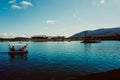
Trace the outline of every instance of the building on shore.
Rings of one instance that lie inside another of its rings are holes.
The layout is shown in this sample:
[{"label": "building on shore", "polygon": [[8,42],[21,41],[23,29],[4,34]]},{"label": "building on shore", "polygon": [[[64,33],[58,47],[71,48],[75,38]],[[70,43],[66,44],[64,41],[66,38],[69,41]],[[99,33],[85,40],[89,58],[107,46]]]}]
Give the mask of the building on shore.
[{"label": "building on shore", "polygon": [[50,38],[53,40],[57,40],[62,41],[65,39],[65,36],[55,36]]},{"label": "building on shore", "polygon": [[38,35],[34,36],[31,36],[31,39],[47,39],[49,38],[45,35]]},{"label": "building on shore", "polygon": [[36,36],[31,36],[31,40],[34,41],[63,41],[65,38],[65,36],[50,36],[42,35],[38,35]]},{"label": "building on shore", "polygon": [[29,41],[29,38],[25,37],[15,37],[14,40],[17,41]]}]

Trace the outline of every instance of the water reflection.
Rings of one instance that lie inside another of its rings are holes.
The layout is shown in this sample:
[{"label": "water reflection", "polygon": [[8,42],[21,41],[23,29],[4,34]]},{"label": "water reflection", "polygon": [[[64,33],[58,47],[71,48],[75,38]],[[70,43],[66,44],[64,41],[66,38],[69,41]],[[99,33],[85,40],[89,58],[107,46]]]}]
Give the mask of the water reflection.
[{"label": "water reflection", "polygon": [[[63,79],[63,76],[65,76],[84,75],[91,73],[97,72],[101,72],[114,69],[120,68],[120,47],[120,42],[112,41],[106,41],[99,44],[85,44],[78,42],[80,41],[76,42],[73,41],[69,43],[65,42],[51,42],[41,43],[29,42],[29,46],[28,49],[29,53],[27,54],[13,54],[11,55],[6,52],[0,52],[0,74],[3,74],[0,76],[5,76],[9,78],[9,77],[14,78],[9,80],[19,79],[19,80],[23,78],[25,80],[23,77],[26,77],[26,80],[32,80],[38,78],[42,78],[38,80],[51,80],[45,78],[53,78],[51,77],[58,78],[54,76],[57,76]],[[3,45],[7,45],[5,43],[0,43],[0,51],[8,51],[8,46],[7,46],[4,48],[3,49]],[[28,59],[29,57],[29,61]]]},{"label": "water reflection", "polygon": [[8,52],[0,52],[0,56],[2,54],[8,54]]},{"label": "water reflection", "polygon": [[85,54],[91,52],[91,44],[84,44],[84,50]]},{"label": "water reflection", "polygon": [[27,54],[9,54],[9,56],[11,61],[16,60],[27,60],[28,59]]},{"label": "water reflection", "polygon": [[91,44],[83,44],[84,46],[84,59],[85,57],[87,61],[91,52]]}]

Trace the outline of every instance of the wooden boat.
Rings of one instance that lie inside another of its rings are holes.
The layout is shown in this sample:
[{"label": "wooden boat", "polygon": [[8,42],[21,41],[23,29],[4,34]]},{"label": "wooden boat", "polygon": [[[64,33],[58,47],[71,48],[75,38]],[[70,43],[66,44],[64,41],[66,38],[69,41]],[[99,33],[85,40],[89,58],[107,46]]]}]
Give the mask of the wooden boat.
[{"label": "wooden boat", "polygon": [[24,44],[20,43],[18,44],[9,44],[9,53],[12,54],[23,54],[28,53],[27,48],[28,44]]}]

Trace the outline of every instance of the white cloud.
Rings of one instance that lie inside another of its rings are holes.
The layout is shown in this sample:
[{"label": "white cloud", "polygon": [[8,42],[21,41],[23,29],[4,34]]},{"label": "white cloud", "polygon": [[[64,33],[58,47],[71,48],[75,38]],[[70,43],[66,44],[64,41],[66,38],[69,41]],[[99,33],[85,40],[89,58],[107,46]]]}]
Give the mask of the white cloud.
[{"label": "white cloud", "polygon": [[12,33],[9,33],[9,36],[12,38],[16,37],[16,34]]},{"label": "white cloud", "polygon": [[100,4],[104,4],[105,2],[105,0],[100,0]]},{"label": "white cloud", "polygon": [[0,38],[12,38],[16,37],[16,34],[12,33],[1,33],[0,36]]},{"label": "white cloud", "polygon": [[8,3],[11,4],[11,8],[14,9],[22,9],[27,8],[33,5],[32,4],[30,1],[20,0],[22,1],[14,0],[9,0]]},{"label": "white cloud", "polygon": [[4,36],[8,36],[8,33],[3,33],[2,35]]},{"label": "white cloud", "polygon": [[23,1],[19,3],[25,8],[29,7],[27,6],[32,6],[32,3],[28,1]]},{"label": "white cloud", "polygon": [[47,20],[47,24],[54,24],[58,22],[55,20]]},{"label": "white cloud", "polygon": [[80,21],[81,18],[77,15],[75,14],[73,14],[73,18],[79,21]]},{"label": "white cloud", "polygon": [[12,33],[8,33],[4,32],[6,33],[1,33],[0,36],[0,38],[9,38],[22,37],[30,37],[26,34],[17,34],[19,35]]},{"label": "white cloud", "polygon": [[80,19],[82,18],[78,17],[78,21],[82,20]]},{"label": "white cloud", "polygon": [[11,5],[11,8],[14,9],[21,9],[23,7],[16,5]]},{"label": "white cloud", "polygon": [[19,35],[17,36],[19,37],[30,37],[26,34],[21,34]]},{"label": "white cloud", "polygon": [[73,14],[73,18],[76,18],[78,16],[75,14]]},{"label": "white cloud", "polygon": [[76,14],[73,14],[73,18],[76,18]]},{"label": "white cloud", "polygon": [[16,1],[17,0],[10,0],[8,3],[14,4]]}]

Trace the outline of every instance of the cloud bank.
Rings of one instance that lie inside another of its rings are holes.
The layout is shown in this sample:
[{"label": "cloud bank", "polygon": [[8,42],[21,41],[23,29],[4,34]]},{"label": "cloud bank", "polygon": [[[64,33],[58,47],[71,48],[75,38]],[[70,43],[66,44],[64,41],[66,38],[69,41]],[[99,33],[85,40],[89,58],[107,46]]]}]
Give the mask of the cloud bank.
[{"label": "cloud bank", "polygon": [[15,0],[11,0],[7,3],[13,4],[17,1]]},{"label": "cloud bank", "polygon": [[105,0],[100,0],[100,4],[104,4],[105,2]]},{"label": "cloud bank", "polygon": [[47,20],[47,22],[45,23],[50,24],[54,24],[58,22],[55,20]]},{"label": "cloud bank", "polygon": [[18,0],[9,0],[8,2],[11,6],[12,9],[24,9],[32,6],[33,5],[30,1],[26,0],[23,0],[18,2]]},{"label": "cloud bank", "polygon": [[17,5],[11,5],[11,8],[14,9],[22,9],[22,7]]},{"label": "cloud bank", "polygon": [[16,34],[12,33],[1,33],[0,36],[0,38],[12,38],[16,37]]},{"label": "cloud bank", "polygon": [[5,32],[6,33],[1,33],[0,36],[0,38],[9,38],[22,37],[30,37],[26,34],[20,34],[18,35],[13,33],[9,33]]},{"label": "cloud bank", "polygon": [[20,4],[25,8],[30,7],[28,6],[32,6],[32,3],[27,1],[22,1]]}]

